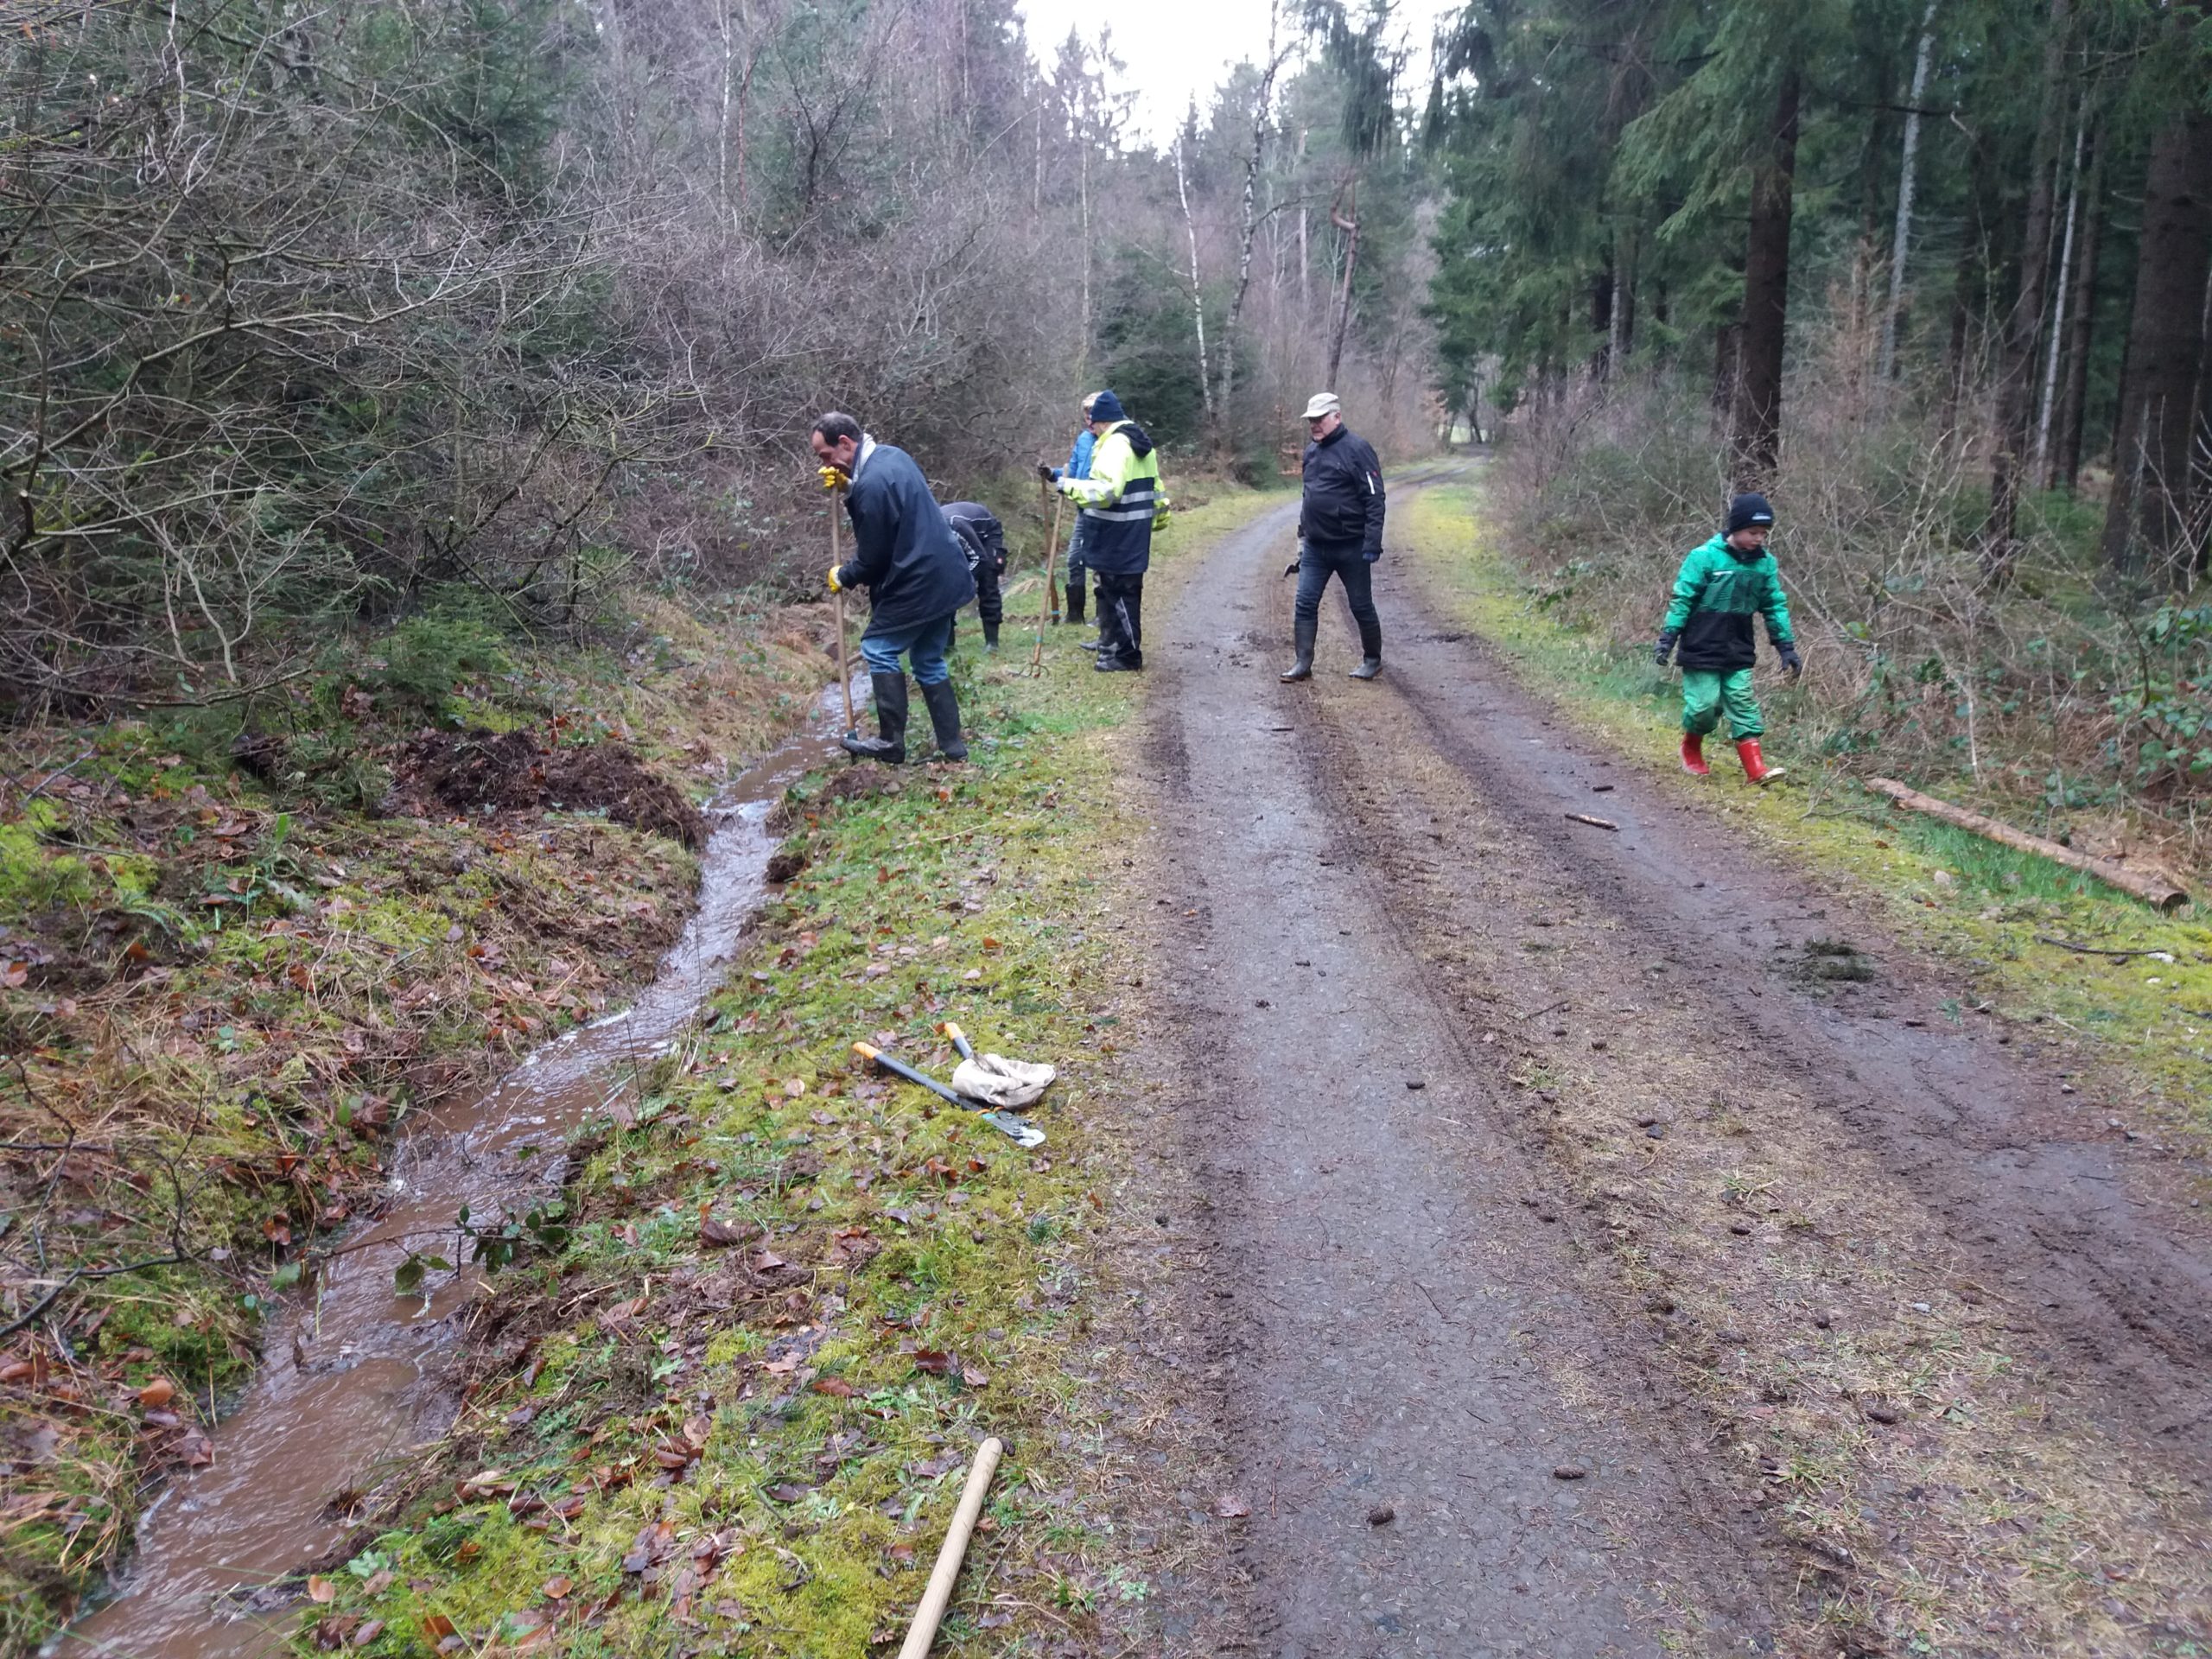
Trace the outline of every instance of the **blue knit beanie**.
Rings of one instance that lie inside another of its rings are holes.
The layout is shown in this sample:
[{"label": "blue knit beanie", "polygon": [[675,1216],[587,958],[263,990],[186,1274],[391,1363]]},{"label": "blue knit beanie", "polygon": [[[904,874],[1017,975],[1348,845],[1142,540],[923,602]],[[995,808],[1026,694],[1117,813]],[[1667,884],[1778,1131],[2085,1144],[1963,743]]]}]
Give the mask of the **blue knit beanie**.
[{"label": "blue knit beanie", "polygon": [[1732,536],[1741,530],[1752,527],[1770,527],[1774,521],[1774,513],[1766,498],[1757,492],[1736,495],[1730,504],[1726,520],[1725,534]]},{"label": "blue knit beanie", "polygon": [[1093,423],[1116,423],[1127,419],[1125,412],[1115,393],[1109,390],[1099,391],[1090,405],[1090,417]]}]

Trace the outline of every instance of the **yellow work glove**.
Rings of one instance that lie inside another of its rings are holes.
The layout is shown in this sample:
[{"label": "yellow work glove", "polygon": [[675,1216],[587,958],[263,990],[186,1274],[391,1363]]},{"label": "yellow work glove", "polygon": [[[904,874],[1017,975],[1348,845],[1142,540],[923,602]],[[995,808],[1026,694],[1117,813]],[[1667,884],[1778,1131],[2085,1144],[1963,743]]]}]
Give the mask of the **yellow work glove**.
[{"label": "yellow work glove", "polygon": [[842,592],[842,587],[839,580],[837,568],[834,567],[827,574],[827,584],[830,590],[834,593]]},{"label": "yellow work glove", "polygon": [[818,474],[823,488],[829,492],[834,492],[848,486],[849,480],[842,469],[833,466],[824,466],[818,468]]}]

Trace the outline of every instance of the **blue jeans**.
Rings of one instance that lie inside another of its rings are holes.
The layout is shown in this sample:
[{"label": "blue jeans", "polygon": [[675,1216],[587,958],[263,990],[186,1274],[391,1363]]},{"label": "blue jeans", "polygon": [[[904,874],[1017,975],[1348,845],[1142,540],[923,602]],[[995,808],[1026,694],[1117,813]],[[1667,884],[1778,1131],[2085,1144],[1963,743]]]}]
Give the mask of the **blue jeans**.
[{"label": "blue jeans", "polygon": [[925,687],[945,682],[950,677],[946,654],[950,644],[954,615],[950,613],[928,622],[884,633],[865,632],[860,641],[861,656],[870,673],[900,673],[900,655],[910,656],[913,682]]},{"label": "blue jeans", "polygon": [[1302,550],[1294,615],[1300,622],[1314,621],[1330,577],[1334,575],[1341,584],[1368,655],[1380,654],[1380,621],[1371,597],[1372,566],[1363,559],[1357,546],[1344,550],[1319,549],[1308,543]]}]

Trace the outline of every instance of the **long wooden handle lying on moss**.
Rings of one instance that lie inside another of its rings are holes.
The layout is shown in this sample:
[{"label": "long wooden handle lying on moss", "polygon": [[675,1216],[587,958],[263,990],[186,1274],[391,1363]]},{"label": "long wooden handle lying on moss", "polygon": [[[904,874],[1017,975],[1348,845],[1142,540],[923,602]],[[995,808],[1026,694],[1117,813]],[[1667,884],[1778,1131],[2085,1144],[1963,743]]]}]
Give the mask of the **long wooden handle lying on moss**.
[{"label": "long wooden handle lying on moss", "polygon": [[949,1603],[972,1534],[1003,1450],[1002,1442],[995,1437],[983,1441],[972,1465],[957,1509],[899,1655],[899,1659],[925,1659]]},{"label": "long wooden handle lying on moss", "polygon": [[2089,875],[2143,899],[2167,912],[2189,901],[2190,893],[2163,877],[2127,868],[2111,861],[2092,857],[1987,817],[1931,797],[1890,779],[1868,779],[1867,787],[1891,799],[1894,804],[1923,813],[2014,849],[2030,853]]}]

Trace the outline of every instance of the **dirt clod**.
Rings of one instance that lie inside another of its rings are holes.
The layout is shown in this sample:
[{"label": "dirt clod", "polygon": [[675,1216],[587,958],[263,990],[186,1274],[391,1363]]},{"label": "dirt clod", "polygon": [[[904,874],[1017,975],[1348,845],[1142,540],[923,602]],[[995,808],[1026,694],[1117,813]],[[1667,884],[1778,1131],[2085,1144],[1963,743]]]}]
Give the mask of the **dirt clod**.
[{"label": "dirt clod", "polygon": [[1562,1465],[1554,1467],[1552,1472],[1555,1478],[1563,1481],[1578,1481],[1586,1478],[1589,1471],[1580,1465]]},{"label": "dirt clod", "polygon": [[1389,1523],[1395,1519],[1395,1507],[1388,1503],[1376,1505],[1369,1512],[1367,1517],[1368,1524],[1371,1527],[1380,1527]]},{"label": "dirt clod", "polygon": [[398,792],[460,810],[603,810],[610,820],[671,837],[694,851],[704,845],[708,835],[704,817],[679,788],[648,768],[631,747],[616,741],[582,745],[547,744],[534,730],[495,733],[473,728],[455,733],[426,733],[404,748],[397,770]]}]

